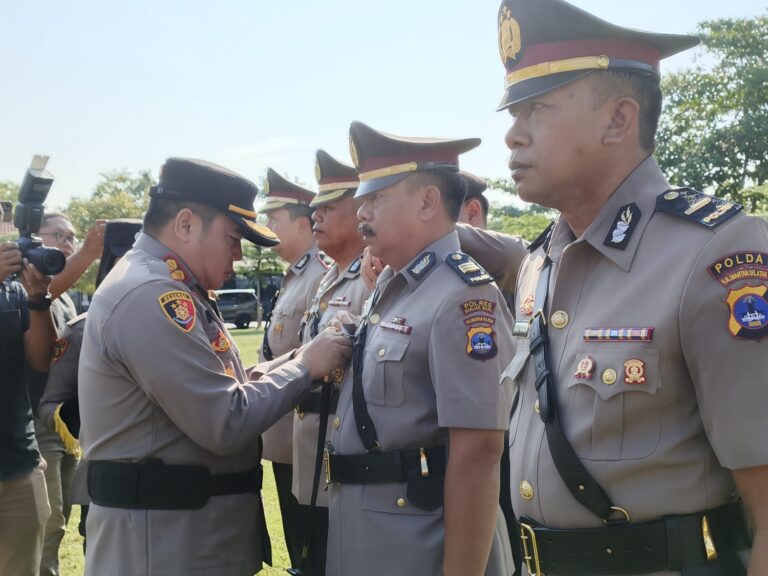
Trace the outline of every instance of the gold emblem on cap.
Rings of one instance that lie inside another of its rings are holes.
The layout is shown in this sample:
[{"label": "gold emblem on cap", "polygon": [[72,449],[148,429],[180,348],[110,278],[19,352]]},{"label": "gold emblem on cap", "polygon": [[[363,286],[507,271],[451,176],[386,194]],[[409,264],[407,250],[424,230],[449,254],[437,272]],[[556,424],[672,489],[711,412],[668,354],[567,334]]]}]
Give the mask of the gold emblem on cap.
[{"label": "gold emblem on cap", "polygon": [[264,195],[267,196],[268,196],[270,191],[269,178],[265,178],[264,183]]},{"label": "gold emblem on cap", "polygon": [[534,406],[534,410],[538,415],[540,412],[540,404],[538,398],[535,402]]},{"label": "gold emblem on cap", "polygon": [[525,480],[520,483],[519,490],[521,495],[524,499],[529,501],[533,499],[534,495],[534,489],[531,483]]},{"label": "gold emblem on cap", "polygon": [[562,310],[556,310],[552,315],[550,320],[552,325],[556,328],[561,329],[565,327],[568,323],[569,319],[568,313]]},{"label": "gold emblem on cap", "polygon": [[610,61],[609,57],[606,55],[601,55],[596,57],[595,62],[598,67],[601,68],[607,69],[609,67]]},{"label": "gold emblem on cap", "polygon": [[322,179],[322,174],[320,164],[317,160],[316,162],[315,167],[315,175],[318,182]]},{"label": "gold emblem on cap", "polygon": [[664,199],[670,201],[677,199],[679,197],[679,193],[676,191],[670,191],[664,194]]},{"label": "gold emblem on cap", "polygon": [[602,381],[607,385],[612,385],[616,382],[617,378],[617,372],[613,369],[609,368],[604,370],[602,374]]},{"label": "gold emblem on cap", "polygon": [[360,167],[359,159],[355,144],[351,134],[350,133],[349,142],[350,155],[354,165],[358,168]]},{"label": "gold emblem on cap", "polygon": [[512,16],[511,10],[505,6],[502,10],[499,22],[499,49],[502,63],[506,65],[507,60],[514,60],[521,49],[521,36],[520,27],[518,23]]}]

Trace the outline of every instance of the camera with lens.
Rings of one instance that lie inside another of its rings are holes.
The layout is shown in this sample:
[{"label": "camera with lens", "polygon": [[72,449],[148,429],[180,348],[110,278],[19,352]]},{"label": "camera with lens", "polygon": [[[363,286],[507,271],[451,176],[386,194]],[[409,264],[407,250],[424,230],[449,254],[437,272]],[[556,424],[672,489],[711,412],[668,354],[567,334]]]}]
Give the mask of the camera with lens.
[{"label": "camera with lens", "polygon": [[43,205],[55,178],[45,169],[48,158],[44,156],[35,156],[25,175],[18,194],[18,202],[15,209],[14,218],[14,225],[19,231],[18,247],[24,257],[38,269],[44,275],[54,275],[59,273],[64,269],[66,262],[66,257],[60,250],[43,246],[42,239],[35,235],[39,230],[44,213]]}]

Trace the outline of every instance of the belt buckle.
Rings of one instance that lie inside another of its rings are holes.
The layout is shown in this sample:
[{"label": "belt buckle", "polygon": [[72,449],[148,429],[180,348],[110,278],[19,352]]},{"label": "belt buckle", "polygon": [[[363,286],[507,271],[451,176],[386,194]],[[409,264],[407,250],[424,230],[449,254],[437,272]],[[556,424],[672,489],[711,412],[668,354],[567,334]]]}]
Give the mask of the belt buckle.
[{"label": "belt buckle", "polygon": [[331,482],[330,453],[331,455],[330,442],[326,447],[323,452],[323,461],[325,469],[325,478],[326,486],[330,484]]},{"label": "belt buckle", "polygon": [[[537,544],[537,539],[533,527],[523,522],[519,522],[520,526],[520,531],[523,555],[526,566],[531,576],[544,576],[541,570]],[[530,547],[528,541],[532,541]]]}]

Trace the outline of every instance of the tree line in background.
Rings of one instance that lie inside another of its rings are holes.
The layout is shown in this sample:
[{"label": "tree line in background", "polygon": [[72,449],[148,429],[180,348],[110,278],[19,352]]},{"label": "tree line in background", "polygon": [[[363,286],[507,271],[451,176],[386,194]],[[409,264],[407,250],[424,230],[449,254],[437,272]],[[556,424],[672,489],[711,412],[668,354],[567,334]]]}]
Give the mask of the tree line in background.
[{"label": "tree line in background", "polygon": [[[754,18],[706,20],[697,27],[704,47],[694,67],[665,75],[662,84],[665,100],[657,137],[656,156],[662,169],[672,183],[696,188],[742,204],[749,213],[768,214],[768,51],[768,16],[761,15]],[[73,198],[61,211],[67,214],[81,238],[93,221],[99,218],[141,217],[147,208],[149,187],[155,183],[149,171],[142,171],[135,175],[125,171],[102,173],[89,198]],[[553,211],[518,201],[513,181],[506,179],[489,180],[489,188],[506,192],[510,202],[492,208],[489,220],[489,228],[521,235],[530,240],[536,237],[557,214]],[[263,275],[281,273],[283,266],[273,252],[244,243],[244,259],[235,269],[255,283]],[[19,184],[0,180],[0,200],[15,202]],[[75,287],[86,293],[93,292],[94,267]]]}]

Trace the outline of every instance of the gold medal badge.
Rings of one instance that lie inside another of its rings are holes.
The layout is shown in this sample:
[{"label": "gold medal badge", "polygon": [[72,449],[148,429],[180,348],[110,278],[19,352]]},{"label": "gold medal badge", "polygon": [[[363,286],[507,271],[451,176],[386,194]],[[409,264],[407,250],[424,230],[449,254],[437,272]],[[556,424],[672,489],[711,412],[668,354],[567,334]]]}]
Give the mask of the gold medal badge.
[{"label": "gold medal badge", "polygon": [[515,60],[521,49],[521,33],[519,24],[512,16],[510,9],[506,6],[502,8],[499,20],[499,27],[498,31],[499,37],[499,49],[502,62],[506,67],[509,60]]}]

